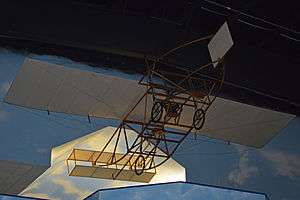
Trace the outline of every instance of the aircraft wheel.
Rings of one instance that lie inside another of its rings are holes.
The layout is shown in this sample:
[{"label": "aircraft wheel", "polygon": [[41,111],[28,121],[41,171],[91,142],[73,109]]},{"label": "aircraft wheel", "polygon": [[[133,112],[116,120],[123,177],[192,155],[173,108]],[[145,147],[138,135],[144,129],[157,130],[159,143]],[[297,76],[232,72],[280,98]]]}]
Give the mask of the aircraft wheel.
[{"label": "aircraft wheel", "polygon": [[141,155],[139,155],[135,161],[134,164],[134,170],[137,175],[141,175],[144,171],[145,167],[145,158]]},{"label": "aircraft wheel", "polygon": [[162,102],[157,101],[157,102],[154,103],[151,111],[151,120],[155,122],[157,122],[162,118],[163,112],[163,106]]},{"label": "aircraft wheel", "polygon": [[200,130],[203,126],[205,121],[205,114],[204,110],[200,108],[201,109],[197,109],[194,114],[193,121],[193,126],[196,130]]}]

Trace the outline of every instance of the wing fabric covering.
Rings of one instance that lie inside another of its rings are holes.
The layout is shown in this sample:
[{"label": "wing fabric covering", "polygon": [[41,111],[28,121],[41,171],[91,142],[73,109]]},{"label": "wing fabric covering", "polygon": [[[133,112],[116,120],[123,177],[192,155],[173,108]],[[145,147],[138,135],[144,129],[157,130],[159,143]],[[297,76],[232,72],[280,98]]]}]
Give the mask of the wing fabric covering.
[{"label": "wing fabric covering", "polygon": [[263,147],[267,143],[276,135],[280,132],[281,129],[285,128],[288,124],[295,116],[290,114],[283,113],[266,109],[237,102],[217,97],[215,101],[209,109],[206,116],[206,121],[202,130],[207,136],[224,140],[248,146],[259,148]]},{"label": "wing fabric covering", "polygon": [[[143,95],[147,91],[144,86],[139,85],[137,81],[76,69],[61,66],[27,58],[24,62],[5,98],[7,103],[25,107],[55,112],[103,118],[108,118],[121,120],[131,109]],[[214,138],[254,147],[262,147],[270,140],[296,116],[287,114],[261,108],[221,98],[217,98],[207,112],[205,124],[200,134]],[[131,120],[143,120],[144,112],[144,102],[141,102],[130,116]],[[183,123],[191,125],[193,117],[194,110],[190,109],[183,109],[182,118]],[[152,102],[151,98],[148,98],[147,105],[147,111],[151,113]]]},{"label": "wing fabric covering", "polygon": [[145,88],[137,84],[137,81],[129,81],[111,76],[103,75],[87,71],[69,68],[32,59],[26,59],[23,64],[5,99],[7,103],[13,104],[36,109],[45,110],[52,112],[58,112],[70,114],[99,117],[106,118],[121,119],[141,96],[145,93]]}]

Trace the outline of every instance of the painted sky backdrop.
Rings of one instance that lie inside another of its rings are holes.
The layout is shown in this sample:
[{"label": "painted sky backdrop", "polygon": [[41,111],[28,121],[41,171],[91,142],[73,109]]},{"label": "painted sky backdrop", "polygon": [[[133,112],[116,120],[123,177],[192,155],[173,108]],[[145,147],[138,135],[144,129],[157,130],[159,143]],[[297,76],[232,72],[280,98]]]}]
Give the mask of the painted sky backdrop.
[{"label": "painted sky backdrop", "polygon": [[212,187],[201,185],[186,183],[168,183],[166,184],[148,185],[140,187],[138,186],[128,187],[124,189],[107,189],[101,190],[88,197],[87,200],[97,200],[101,199],[118,200],[120,199],[125,200],[150,200],[154,199],[175,200],[206,200],[210,199],[225,200],[234,200],[232,199],[241,200],[267,200],[265,195],[261,194],[251,193],[243,191],[228,190],[224,188]]},{"label": "painted sky backdrop", "polygon": [[[269,143],[263,149],[255,149],[234,144],[229,145],[221,141],[199,136],[195,139],[192,135],[184,142],[175,154],[174,158],[186,168],[188,181],[214,185],[219,185],[257,191],[267,193],[271,199],[279,200],[293,200],[300,199],[300,148],[299,144],[300,140],[300,119],[296,118]],[[28,109],[10,105],[2,102],[5,95],[8,90],[24,59],[27,56],[57,64],[119,76],[131,79],[138,79],[139,75],[130,75],[120,72],[102,68],[95,68],[60,57],[41,55],[34,55],[23,52],[5,49],[0,49],[0,132],[1,136],[0,143],[0,160],[14,160],[32,164],[49,165],[51,148],[89,133],[109,125],[117,126],[119,121],[111,120],[92,119],[92,123],[89,123],[87,117],[73,116],[62,114],[52,113],[48,116],[47,112]]]}]

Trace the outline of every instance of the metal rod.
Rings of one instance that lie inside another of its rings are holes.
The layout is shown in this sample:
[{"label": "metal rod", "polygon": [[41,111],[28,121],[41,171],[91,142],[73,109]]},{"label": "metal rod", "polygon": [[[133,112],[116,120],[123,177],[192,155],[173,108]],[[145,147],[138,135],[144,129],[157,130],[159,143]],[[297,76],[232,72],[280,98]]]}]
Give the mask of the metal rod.
[{"label": "metal rod", "polygon": [[168,51],[159,57],[158,57],[157,61],[158,59],[158,61],[162,59],[169,54],[170,54],[175,51],[182,48],[198,42],[204,41],[212,38],[213,36],[214,35],[210,35],[200,38],[194,40],[183,44],[172,49]]}]

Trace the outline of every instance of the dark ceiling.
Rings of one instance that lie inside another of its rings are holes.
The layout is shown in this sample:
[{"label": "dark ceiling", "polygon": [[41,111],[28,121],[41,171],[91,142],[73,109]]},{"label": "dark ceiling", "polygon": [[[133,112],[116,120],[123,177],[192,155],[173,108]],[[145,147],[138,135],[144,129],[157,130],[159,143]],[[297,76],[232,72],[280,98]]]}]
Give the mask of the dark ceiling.
[{"label": "dark ceiling", "polygon": [[[45,1],[26,1],[4,0],[0,2],[0,45],[16,49],[25,50],[41,54],[54,54],[68,57],[74,60],[87,63],[92,65],[118,68],[131,73],[144,71],[144,57],[155,58],[167,50],[187,41],[214,33],[227,20],[235,43],[233,49],[226,55],[226,82],[221,95],[227,98],[272,109],[300,115],[300,97],[299,93],[300,79],[299,75],[300,55],[300,17],[299,13],[300,7],[296,1],[264,1],[254,0],[242,1],[200,0],[196,1],[154,0],[149,1],[127,0],[93,0]],[[195,49],[187,57],[175,64],[186,66],[194,66],[198,60],[207,57],[207,52]]]}]

